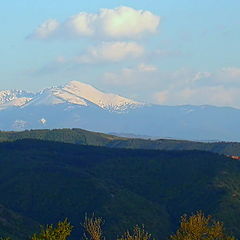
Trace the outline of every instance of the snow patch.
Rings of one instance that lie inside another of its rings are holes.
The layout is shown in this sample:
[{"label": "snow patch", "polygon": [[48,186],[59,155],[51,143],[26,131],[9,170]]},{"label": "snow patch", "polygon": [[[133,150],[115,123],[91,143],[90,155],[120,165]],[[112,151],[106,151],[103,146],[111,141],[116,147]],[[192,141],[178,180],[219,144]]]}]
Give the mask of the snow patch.
[{"label": "snow patch", "polygon": [[76,81],[72,81],[62,87],[54,87],[45,89],[35,94],[19,90],[8,90],[0,92],[0,110],[5,109],[12,106],[21,107],[35,106],[46,105],[54,105],[67,103],[81,106],[89,106],[90,103],[94,104],[101,108],[105,109],[109,111],[121,112],[125,112],[130,109],[145,105],[143,104],[121,96],[109,93],[102,92],[95,88],[90,85]]},{"label": "snow patch", "polygon": [[54,89],[46,89],[42,91],[34,98],[34,99],[24,106],[31,106],[48,105],[54,105],[63,103],[65,102],[61,99],[60,99],[54,95]]},{"label": "snow patch", "polygon": [[54,95],[63,100],[68,102],[69,103],[80,105],[88,106],[87,105],[87,104],[85,100],[80,97],[63,90],[59,90],[61,89],[54,91]]},{"label": "snow patch", "polygon": [[3,90],[5,91],[0,91],[0,110],[2,110],[13,106],[20,107],[24,105],[31,100],[34,96],[34,94],[20,90]]},{"label": "snow patch", "polygon": [[132,100],[113,94],[104,93],[95,88],[90,85],[76,81],[72,81],[63,87],[63,90],[77,97],[85,99],[93,103],[102,108],[110,110],[125,110],[129,107],[132,107],[137,106],[142,104]]}]

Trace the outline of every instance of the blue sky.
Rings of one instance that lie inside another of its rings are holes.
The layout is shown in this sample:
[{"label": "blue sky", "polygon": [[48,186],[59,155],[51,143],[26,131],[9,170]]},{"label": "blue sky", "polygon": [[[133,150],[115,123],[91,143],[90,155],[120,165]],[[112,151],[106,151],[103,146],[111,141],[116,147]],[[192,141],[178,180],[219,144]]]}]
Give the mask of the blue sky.
[{"label": "blue sky", "polygon": [[240,2],[236,0],[204,0],[200,1],[186,0],[171,0],[167,1],[155,0],[142,1],[138,0],[115,1],[39,0],[11,0],[1,3],[0,14],[0,28],[2,32],[0,40],[0,66],[1,82],[0,89],[23,89],[34,91],[47,87],[64,84],[72,80],[80,81],[91,84],[102,90],[121,94],[138,100],[162,104],[211,104],[215,105],[240,107],[240,101],[238,96],[240,92],[240,64],[239,60],[240,18],[239,14]]}]

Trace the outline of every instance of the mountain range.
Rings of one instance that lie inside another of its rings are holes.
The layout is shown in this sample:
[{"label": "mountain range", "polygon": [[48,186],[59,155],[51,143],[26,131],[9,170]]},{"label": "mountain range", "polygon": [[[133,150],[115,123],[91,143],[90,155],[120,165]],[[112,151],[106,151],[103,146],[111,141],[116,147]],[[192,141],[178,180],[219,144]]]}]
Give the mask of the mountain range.
[{"label": "mountain range", "polygon": [[64,86],[48,88],[36,93],[27,92],[22,90],[8,90],[0,91],[0,130],[11,130],[69,128],[80,128],[107,133],[112,132],[120,134],[144,135],[156,138],[167,138],[208,141],[216,140],[235,141],[240,141],[240,131],[238,125],[240,118],[240,110],[235,108],[210,106],[206,105],[198,106],[187,105],[183,106],[172,106],[148,104],[132,100],[118,95],[105,93],[87,84],[75,81],[71,81]]},{"label": "mountain range", "polygon": [[165,139],[158,139],[154,140],[150,139],[133,138],[121,137],[97,132],[93,132],[74,128],[76,129],[56,129],[50,130],[46,129],[38,130],[12,131],[8,132],[5,131],[1,132],[0,130],[0,142],[11,142],[19,140],[30,139],[36,140],[51,141],[63,143],[78,144],[76,145],[94,146],[111,148],[134,149],[157,150],[173,151],[192,150],[206,151],[228,156],[240,156],[240,142],[201,142],[181,140]]}]

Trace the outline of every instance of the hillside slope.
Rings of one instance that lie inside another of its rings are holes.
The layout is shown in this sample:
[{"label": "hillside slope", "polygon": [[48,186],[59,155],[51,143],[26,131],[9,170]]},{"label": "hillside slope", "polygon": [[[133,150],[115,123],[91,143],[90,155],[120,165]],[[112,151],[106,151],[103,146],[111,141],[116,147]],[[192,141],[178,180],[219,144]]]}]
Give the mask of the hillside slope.
[{"label": "hillside slope", "polygon": [[39,230],[39,223],[28,218],[24,217],[17,213],[7,208],[0,204],[0,236],[5,237],[10,237],[14,239],[19,240],[26,239],[26,237],[30,237],[33,231],[35,231]]},{"label": "hillside slope", "polygon": [[212,153],[197,151],[163,151],[145,150],[115,149],[68,144],[35,140],[20,140],[15,142],[0,143],[0,192],[4,192],[0,200],[0,204],[23,216],[43,224],[56,222],[67,217],[76,226],[75,233],[79,232],[78,227],[85,214],[94,212],[106,220],[105,226],[108,237],[115,237],[116,232],[120,233],[134,225],[144,223],[148,231],[152,232],[155,237],[163,239],[177,228],[179,217],[184,213],[190,214],[201,209],[207,214],[213,215],[216,219],[224,221],[228,231],[240,238],[240,162]]},{"label": "hillside slope", "polygon": [[34,130],[19,132],[0,132],[0,141],[11,141],[23,139],[35,139],[53,141],[76,144],[86,145],[101,146],[113,148],[120,148],[141,149],[164,150],[195,150],[208,151],[228,155],[233,155],[240,156],[240,143],[236,142],[199,142],[179,140],[161,139],[155,140],[147,139],[131,138],[119,137],[102,133],[93,132],[80,129],[58,129],[50,130],[44,129],[46,130]]}]

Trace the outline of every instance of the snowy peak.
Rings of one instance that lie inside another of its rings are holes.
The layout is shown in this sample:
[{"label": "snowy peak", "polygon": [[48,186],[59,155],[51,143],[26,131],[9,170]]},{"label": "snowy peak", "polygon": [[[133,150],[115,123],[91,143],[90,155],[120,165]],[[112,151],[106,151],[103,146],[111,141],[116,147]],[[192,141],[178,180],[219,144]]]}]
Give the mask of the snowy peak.
[{"label": "snowy peak", "polygon": [[106,109],[119,111],[117,110],[125,110],[130,107],[135,107],[142,104],[135,101],[114,94],[104,93],[95,88],[90,85],[83,83],[75,81],[70,82],[64,86],[62,90],[78,98],[87,100],[88,101],[95,104],[100,107]]},{"label": "snowy peak", "polygon": [[64,104],[64,103],[77,105],[82,106],[89,106],[92,104],[96,105],[101,108],[111,111],[121,112],[130,109],[135,108],[143,104],[127,98],[122,97],[118,95],[107,93],[102,92],[90,85],[76,81],[72,81],[64,86],[60,87],[54,87],[45,89],[35,94],[19,90],[8,90],[0,92],[0,110],[13,106],[18,107],[30,107],[45,105],[51,106],[52,105]]},{"label": "snowy peak", "polygon": [[61,104],[65,102],[65,101],[60,99],[55,96],[55,92],[54,88],[50,89],[45,89],[37,94],[36,94],[35,98],[33,98],[30,102],[25,105],[28,106],[33,106],[48,105],[52,105]]},{"label": "snowy peak", "polygon": [[20,90],[3,90],[5,91],[0,91],[0,109],[4,109],[12,106],[16,106],[19,107],[24,105],[28,102],[31,101],[34,96],[34,94],[32,93]]},{"label": "snowy peak", "polygon": [[88,105],[85,100],[78,96],[67,91],[63,89],[58,89],[60,88],[56,89],[55,89],[53,93],[56,98],[57,96],[57,98],[62,100],[63,101],[73,104],[86,106]]},{"label": "snowy peak", "polygon": [[35,98],[27,104],[25,105],[28,106],[32,106],[49,105],[47,106],[54,105],[63,104],[65,103],[79,105],[84,106],[88,106],[88,105],[85,100],[78,96],[69,92],[64,90],[64,87],[51,87],[53,88],[48,88],[43,90],[37,94]]},{"label": "snowy peak", "polygon": [[0,91],[0,104],[4,104],[20,98],[31,98],[35,95],[33,93],[25,92],[27,91],[17,90],[2,90],[4,91]]}]

